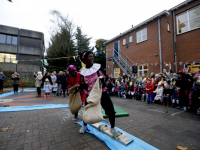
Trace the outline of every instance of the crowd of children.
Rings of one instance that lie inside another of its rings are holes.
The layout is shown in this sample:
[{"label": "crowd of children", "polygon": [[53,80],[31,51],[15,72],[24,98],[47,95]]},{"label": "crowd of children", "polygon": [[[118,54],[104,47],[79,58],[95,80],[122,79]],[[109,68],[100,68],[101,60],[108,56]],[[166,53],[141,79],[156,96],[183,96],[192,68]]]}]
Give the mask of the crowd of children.
[{"label": "crowd of children", "polygon": [[145,101],[149,104],[158,103],[165,106],[172,107],[186,111],[191,111],[200,114],[200,73],[189,73],[187,69],[185,69],[176,73],[168,72],[164,69],[163,73],[155,74],[151,72],[151,77],[146,76],[139,77],[133,74],[128,76],[124,74],[123,77],[119,77],[118,79],[113,78],[111,74],[107,83],[107,90],[110,96],[116,96],[121,98],[134,99],[138,100]]}]

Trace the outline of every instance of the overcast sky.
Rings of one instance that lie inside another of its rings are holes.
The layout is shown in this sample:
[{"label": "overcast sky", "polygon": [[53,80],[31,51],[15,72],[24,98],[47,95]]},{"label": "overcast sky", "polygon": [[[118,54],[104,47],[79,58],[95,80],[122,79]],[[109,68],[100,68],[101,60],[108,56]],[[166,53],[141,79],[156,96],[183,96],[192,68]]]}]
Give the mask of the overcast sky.
[{"label": "overcast sky", "polygon": [[55,9],[59,11],[64,15],[68,15],[70,19],[72,19],[75,24],[82,27],[83,33],[89,35],[87,36],[92,37],[91,46],[95,46],[95,40],[101,38],[106,39],[110,39],[119,34],[138,24],[151,17],[166,9],[167,10],[184,1],[185,0],[11,0],[14,2],[11,3],[6,0],[0,0],[0,24],[10,26],[26,29],[43,32],[45,36],[45,44],[47,49],[50,33],[50,26],[52,25],[50,22],[51,17],[48,11]]}]

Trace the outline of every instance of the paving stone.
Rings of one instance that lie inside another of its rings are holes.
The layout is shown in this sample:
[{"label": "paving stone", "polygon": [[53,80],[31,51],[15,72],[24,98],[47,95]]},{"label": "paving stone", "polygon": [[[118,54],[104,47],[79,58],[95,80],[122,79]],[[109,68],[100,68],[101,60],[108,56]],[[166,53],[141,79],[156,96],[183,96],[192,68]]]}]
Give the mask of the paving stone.
[{"label": "paving stone", "polygon": [[[62,109],[50,109],[27,111],[16,112],[0,113],[0,128],[5,127],[9,125],[9,129],[5,132],[0,131],[0,149],[6,149],[10,150],[12,149],[39,150],[37,149],[46,150],[57,150],[61,149],[66,150],[75,149],[86,150],[107,150],[109,149],[106,144],[93,135],[87,133],[83,134],[79,134],[80,126],[76,124],[72,119],[72,116],[68,108]],[[116,126],[137,137],[155,147],[163,150],[176,149],[177,143],[187,147],[191,147],[193,146],[199,149],[200,131],[199,120],[200,122],[200,117],[192,113],[188,113],[182,112],[176,115],[170,115],[181,111],[176,109],[155,104],[151,105],[147,105],[146,103],[139,101],[111,97],[114,104],[128,112],[129,112],[129,116],[116,118]],[[64,99],[60,97],[57,97],[49,103],[59,104],[68,103],[69,99],[68,98]],[[79,117],[79,121],[83,121],[81,115]],[[110,122],[107,118],[105,121]],[[164,113],[167,109],[168,113]],[[66,116],[65,120],[62,119]],[[24,94],[30,94],[29,92]]]}]

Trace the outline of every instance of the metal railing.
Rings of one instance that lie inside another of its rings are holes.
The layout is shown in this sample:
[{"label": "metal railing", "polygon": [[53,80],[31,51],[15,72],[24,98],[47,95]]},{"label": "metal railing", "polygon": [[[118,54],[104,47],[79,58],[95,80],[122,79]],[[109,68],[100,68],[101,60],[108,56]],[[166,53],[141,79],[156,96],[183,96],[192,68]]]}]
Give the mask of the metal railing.
[{"label": "metal railing", "polygon": [[119,66],[123,71],[124,73],[129,74],[127,73],[132,74],[132,66],[135,64],[129,59],[131,58],[128,58],[126,54],[120,50],[116,51],[118,50],[112,49],[107,49],[109,50],[105,50],[107,51],[106,56],[107,59],[111,58],[114,59],[114,60]]}]

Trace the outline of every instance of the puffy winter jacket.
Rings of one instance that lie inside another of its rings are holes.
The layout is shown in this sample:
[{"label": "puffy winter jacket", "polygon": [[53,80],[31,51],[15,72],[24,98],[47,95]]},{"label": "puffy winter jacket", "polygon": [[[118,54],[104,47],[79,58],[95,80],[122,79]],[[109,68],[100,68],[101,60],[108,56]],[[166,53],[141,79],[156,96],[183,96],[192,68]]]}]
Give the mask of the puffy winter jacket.
[{"label": "puffy winter jacket", "polygon": [[146,91],[148,92],[147,93],[151,94],[152,92],[153,94],[154,88],[154,84],[152,83],[148,84],[147,82],[146,87],[146,89],[150,89]]}]

